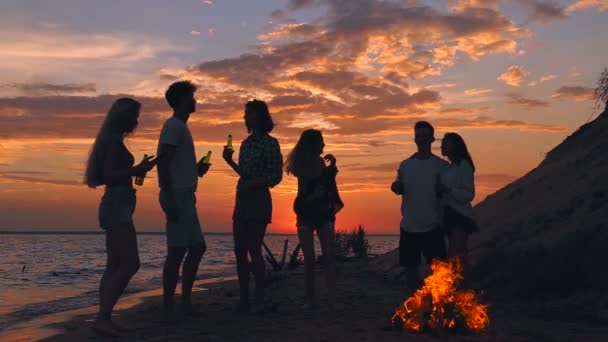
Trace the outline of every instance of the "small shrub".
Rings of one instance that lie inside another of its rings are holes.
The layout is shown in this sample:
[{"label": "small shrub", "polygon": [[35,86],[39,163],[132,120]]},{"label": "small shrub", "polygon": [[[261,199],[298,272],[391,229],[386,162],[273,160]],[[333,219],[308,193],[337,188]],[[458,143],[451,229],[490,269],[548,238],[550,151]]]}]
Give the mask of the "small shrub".
[{"label": "small shrub", "polygon": [[368,257],[370,248],[364,227],[360,225],[349,233],[349,232],[342,230],[337,230],[335,236],[336,257],[341,258],[345,258],[351,256],[358,258],[363,258]]},{"label": "small shrub", "polygon": [[356,258],[364,258],[368,257],[369,248],[370,249],[368,240],[366,237],[366,233],[364,228],[360,224],[357,229],[353,230],[353,231],[350,235],[350,246],[352,250],[353,254]]}]

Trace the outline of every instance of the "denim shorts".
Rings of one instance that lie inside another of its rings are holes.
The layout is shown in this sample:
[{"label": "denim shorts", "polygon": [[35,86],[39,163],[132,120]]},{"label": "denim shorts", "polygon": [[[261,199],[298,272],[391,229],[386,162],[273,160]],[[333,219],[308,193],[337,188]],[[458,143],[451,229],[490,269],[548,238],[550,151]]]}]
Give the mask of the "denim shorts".
[{"label": "denim shorts", "polygon": [[124,185],[126,186],[118,186],[106,187],[98,211],[99,223],[101,228],[105,229],[116,225],[132,223],[133,221],[132,216],[136,206],[136,190],[130,186]]}]

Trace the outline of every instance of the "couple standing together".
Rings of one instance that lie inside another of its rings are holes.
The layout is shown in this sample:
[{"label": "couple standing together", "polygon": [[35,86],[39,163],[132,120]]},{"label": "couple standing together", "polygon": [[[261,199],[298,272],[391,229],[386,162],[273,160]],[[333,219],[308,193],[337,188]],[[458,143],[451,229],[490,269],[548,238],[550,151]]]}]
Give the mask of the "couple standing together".
[{"label": "couple standing together", "polygon": [[[174,113],[164,124],[160,134],[156,158],[146,157],[139,165],[134,165],[134,158],[124,144],[124,138],[137,128],[141,104],[130,98],[120,98],[112,105],[96,138],[87,163],[85,182],[91,188],[105,184],[105,191],[99,206],[99,221],[106,234],[107,265],[100,283],[100,309],[93,328],[105,335],[116,336],[125,329],[111,320],[111,311],[132,277],[140,267],[136,235],[132,217],[136,204],[136,198],[131,177],[142,177],[157,165],[160,190],[159,202],[166,216],[167,255],[163,269],[163,298],[165,312],[171,314],[174,310],[174,298],[181,265],[182,271],[181,312],[187,315],[195,315],[191,299],[192,289],[201,259],[207,248],[197,214],[195,194],[199,177],[203,177],[209,170],[210,164],[196,160],[194,145],[187,123],[190,115],[196,111],[195,85],[188,81],[181,81],[170,85],[164,96]],[[267,106],[263,101],[253,100],[245,105],[245,125],[249,134],[241,145],[237,164],[233,159],[232,147],[224,146],[223,158],[239,177],[233,216],[234,245],[240,289],[240,300],[237,312],[263,312],[265,268],[261,248],[267,225],[271,221],[272,205],[270,190],[282,180],[283,161],[278,140],[269,135],[274,125]],[[335,156],[325,155],[328,167],[320,156],[325,145],[320,130],[305,130],[286,160],[285,170],[298,178],[298,193],[294,206],[298,223],[298,232],[305,260],[307,306],[311,307],[315,305],[313,272],[314,260],[313,231],[317,230],[324,256],[329,293],[329,304],[333,305],[335,294],[334,222],[336,213],[344,206],[338,195],[335,179],[337,172]],[[254,273],[255,293],[252,308],[249,299],[249,273]]]},{"label": "couple standing together", "polygon": [[[422,253],[428,264],[434,259],[459,258],[462,266],[466,266],[467,243],[468,235],[479,229],[473,219],[472,201],[475,195],[474,177],[475,167],[463,138],[456,133],[446,133],[441,142],[441,154],[447,157],[447,161],[433,154],[430,146],[435,140],[433,126],[425,121],[420,121],[415,124],[414,130],[417,152],[400,163],[396,179],[390,187],[394,194],[402,196],[399,253],[399,264],[405,268],[407,284],[410,290],[418,289],[423,284],[419,269]],[[446,252],[445,237],[447,237],[448,245]]]}]

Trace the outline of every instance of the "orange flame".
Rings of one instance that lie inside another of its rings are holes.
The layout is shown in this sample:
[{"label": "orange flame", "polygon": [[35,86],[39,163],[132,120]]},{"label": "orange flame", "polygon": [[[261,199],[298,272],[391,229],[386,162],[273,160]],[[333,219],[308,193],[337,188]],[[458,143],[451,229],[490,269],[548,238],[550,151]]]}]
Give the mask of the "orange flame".
[{"label": "orange flame", "polygon": [[431,267],[432,273],[424,281],[423,287],[417,291],[400,306],[392,318],[393,322],[400,318],[404,327],[414,331],[421,331],[423,327],[427,326],[432,329],[447,328],[451,329],[456,327],[458,322],[463,320],[467,328],[473,331],[482,331],[489,323],[489,317],[487,313],[487,305],[477,303],[474,291],[456,291],[456,286],[463,278],[461,274],[462,266],[459,258],[454,258],[448,261],[433,260]]}]

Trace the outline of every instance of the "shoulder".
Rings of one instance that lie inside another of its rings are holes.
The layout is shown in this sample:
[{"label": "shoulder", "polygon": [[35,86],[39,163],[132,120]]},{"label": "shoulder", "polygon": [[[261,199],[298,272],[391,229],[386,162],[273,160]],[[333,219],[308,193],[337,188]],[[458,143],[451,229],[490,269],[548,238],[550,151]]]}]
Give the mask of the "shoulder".
[{"label": "shoulder", "polygon": [[170,129],[182,129],[187,128],[186,124],[182,121],[173,117],[172,117],[165,121],[163,128]]},{"label": "shoulder", "polygon": [[457,165],[455,165],[460,172],[470,174],[474,173],[473,168],[469,162],[465,160],[461,160]]},{"label": "shoulder", "polygon": [[442,168],[446,168],[450,166],[449,162],[442,158],[434,154],[431,156],[431,160],[439,167]]}]

